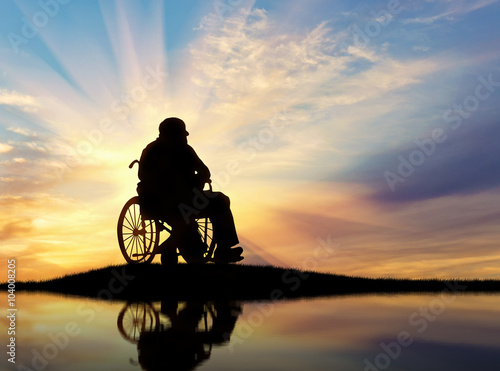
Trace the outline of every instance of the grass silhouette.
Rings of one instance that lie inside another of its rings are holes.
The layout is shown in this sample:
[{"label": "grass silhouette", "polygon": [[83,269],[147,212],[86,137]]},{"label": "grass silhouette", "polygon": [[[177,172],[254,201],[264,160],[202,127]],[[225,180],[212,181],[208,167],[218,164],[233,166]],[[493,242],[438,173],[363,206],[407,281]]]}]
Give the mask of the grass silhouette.
[{"label": "grass silhouette", "polygon": [[[209,264],[198,265],[190,264],[179,264],[165,269],[159,264],[128,264],[116,265],[41,281],[16,282],[16,291],[38,291],[112,300],[139,300],[154,301],[169,296],[184,300],[193,299],[205,300],[222,299],[255,300],[276,300],[286,298],[303,298],[321,296],[379,293],[439,293],[445,291],[459,293],[500,293],[500,280],[413,279],[375,278],[357,277],[304,271],[270,266],[258,266],[238,264],[221,265]],[[7,290],[7,284],[0,284],[0,289]]]}]

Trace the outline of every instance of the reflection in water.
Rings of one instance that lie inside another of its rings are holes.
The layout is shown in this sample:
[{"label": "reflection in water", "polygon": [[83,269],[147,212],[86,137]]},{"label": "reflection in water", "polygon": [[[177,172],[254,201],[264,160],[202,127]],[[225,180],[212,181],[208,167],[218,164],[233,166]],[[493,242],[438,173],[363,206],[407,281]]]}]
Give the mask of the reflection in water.
[{"label": "reflection in water", "polygon": [[[0,360],[0,370],[101,371],[131,371],[163,369],[218,371],[230,370],[317,371],[341,370],[345,371],[382,370],[399,371],[448,371],[497,370],[500,363],[500,323],[499,319],[500,295],[459,295],[455,297],[444,297],[440,295],[393,295],[347,296],[298,301],[260,302],[170,302],[130,303],[20,292],[16,297],[19,317],[16,323],[16,365],[8,365]],[[400,347],[396,346],[403,333],[410,340]],[[0,294],[0,301],[7,302],[6,292]]]},{"label": "reflection in water", "polygon": [[[163,299],[159,311],[152,303],[142,302],[132,302],[125,305],[118,315],[117,326],[120,333],[129,342],[137,344],[138,354],[138,362],[144,370],[192,370],[200,364],[210,358],[212,346],[227,343],[234,328],[238,317],[241,312],[241,307],[239,303],[231,301],[201,302],[194,301],[180,302],[174,299]],[[131,363],[135,363],[131,358]]]}]

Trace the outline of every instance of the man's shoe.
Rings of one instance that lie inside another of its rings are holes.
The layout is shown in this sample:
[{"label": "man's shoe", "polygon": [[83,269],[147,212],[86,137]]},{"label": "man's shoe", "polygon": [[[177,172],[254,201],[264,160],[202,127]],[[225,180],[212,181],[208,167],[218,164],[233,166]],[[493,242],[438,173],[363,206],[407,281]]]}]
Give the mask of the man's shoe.
[{"label": "man's shoe", "polygon": [[230,250],[231,255],[241,255],[243,252],[243,248],[239,246],[232,248]]},{"label": "man's shoe", "polygon": [[244,257],[240,255],[242,254],[243,250],[242,248],[238,246],[229,250],[228,258],[228,262],[237,262],[243,260],[244,258]]},{"label": "man's shoe", "polygon": [[230,263],[235,263],[243,260],[244,258],[244,257],[240,255],[241,256],[233,257],[227,262]]},{"label": "man's shoe", "polygon": [[219,263],[231,263],[240,261],[244,259],[241,255],[243,251],[242,247],[237,246],[239,247],[229,249],[227,250],[216,250],[214,254],[214,262]]}]

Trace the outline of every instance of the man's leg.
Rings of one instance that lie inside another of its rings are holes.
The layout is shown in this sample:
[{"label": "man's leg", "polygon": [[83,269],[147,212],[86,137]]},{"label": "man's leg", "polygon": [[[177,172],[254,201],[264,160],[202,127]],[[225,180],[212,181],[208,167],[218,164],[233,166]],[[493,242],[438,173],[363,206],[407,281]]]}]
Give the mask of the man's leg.
[{"label": "man's leg", "polygon": [[187,223],[184,219],[180,217],[173,218],[167,223],[171,225],[175,237],[174,241],[184,259],[189,263],[198,263],[202,261],[205,246],[202,242],[198,230],[198,226],[194,220]]},{"label": "man's leg", "polygon": [[[230,201],[227,196],[220,192],[214,192],[206,191],[204,192],[209,202],[208,204],[204,209],[200,211],[199,217],[209,217],[213,225],[214,237],[217,243],[216,256],[222,259],[230,259],[231,247],[239,243],[237,235],[233,216],[230,207]],[[242,253],[240,247],[238,255]]]},{"label": "man's leg", "polygon": [[161,254],[161,263],[163,266],[168,265],[174,265],[178,263],[177,247],[177,243],[174,236],[171,235],[159,246]]}]

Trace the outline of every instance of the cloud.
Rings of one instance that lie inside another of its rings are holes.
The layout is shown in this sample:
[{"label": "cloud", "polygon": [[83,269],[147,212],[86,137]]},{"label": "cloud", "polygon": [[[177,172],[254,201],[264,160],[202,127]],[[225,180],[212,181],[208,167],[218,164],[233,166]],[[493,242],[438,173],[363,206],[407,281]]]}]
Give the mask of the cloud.
[{"label": "cloud", "polygon": [[331,76],[344,69],[347,60],[329,55],[337,42],[329,36],[330,30],[324,22],[306,34],[290,34],[276,33],[266,13],[261,10],[253,10],[248,17],[244,14],[229,18],[222,29],[207,31],[198,44],[194,45],[191,51],[195,66],[202,73],[195,76],[195,82],[201,86],[212,86],[215,97],[223,101],[241,100],[246,97],[254,97],[261,92],[267,96],[272,92],[282,95],[298,86],[309,72],[328,69]]},{"label": "cloud", "polygon": [[[379,116],[412,99],[404,90],[421,83],[428,76],[446,67],[434,59],[399,60],[389,55],[386,50],[358,47],[345,31],[328,22],[321,22],[309,29],[290,29],[278,28],[272,15],[259,9],[229,17],[220,28],[201,30],[199,40],[190,47],[195,71],[191,75],[197,91],[207,94],[199,105],[205,109],[199,120],[212,123],[201,130],[211,131],[210,136],[217,135],[220,141],[234,146],[223,149],[229,151],[220,158],[235,157],[235,148],[240,148],[267,130],[278,112],[285,112],[286,129],[273,135],[272,141],[264,146],[263,155],[251,161],[246,169],[259,167],[261,171],[282,173],[285,168],[289,177],[297,169],[325,155],[325,151],[336,151],[338,143],[355,135],[368,134],[369,126]],[[378,137],[383,137],[384,130],[390,129],[380,124]]]},{"label": "cloud", "polygon": [[434,16],[426,17],[419,17],[410,19],[406,19],[402,20],[403,25],[404,24],[413,24],[411,23],[429,24],[433,23],[444,18],[450,20],[452,14],[456,14],[453,12],[445,12],[445,13]]},{"label": "cloud", "polygon": [[37,133],[26,128],[20,127],[8,127],[7,130],[14,133],[19,134],[26,137],[37,137]]},{"label": "cloud", "polygon": [[4,105],[18,107],[27,112],[36,112],[40,108],[40,104],[35,97],[28,95],[23,94],[15,91],[11,91],[4,89],[0,89],[0,105]]},{"label": "cloud", "polygon": [[[313,183],[304,182],[300,185],[283,183],[266,186],[265,190],[257,195],[246,193],[248,205],[241,205],[243,201],[237,197],[232,205],[238,205],[235,216],[246,236],[251,236],[251,240],[284,261],[288,266],[340,273],[370,276],[417,277],[481,277],[492,275],[500,256],[497,250],[498,228],[500,213],[496,207],[499,191],[490,191],[464,197],[459,195],[397,205],[372,201],[366,197],[367,191],[360,185],[329,182]],[[263,189],[252,184],[251,189]]]},{"label": "cloud", "polygon": [[13,238],[20,237],[25,237],[32,229],[29,221],[22,220],[24,221],[17,221],[9,222],[1,226],[0,233],[0,241],[5,241]]},{"label": "cloud", "polygon": [[[364,185],[372,191],[370,198],[383,202],[413,202],[459,194],[466,195],[498,188],[500,183],[500,148],[496,145],[500,140],[500,129],[496,121],[484,122],[477,119],[470,122],[468,126],[455,131],[451,128],[443,135],[444,143],[434,143],[428,138],[419,138],[403,146],[367,155],[346,172],[333,175],[334,180],[355,182]],[[424,154],[423,147],[429,154]]]},{"label": "cloud", "polygon": [[426,46],[414,46],[413,49],[415,51],[419,51],[426,52],[430,50],[430,47]]},{"label": "cloud", "polygon": [[445,0],[439,0],[431,3],[434,4],[433,8],[439,13],[437,14],[425,17],[420,17],[410,18],[402,20],[402,24],[431,24],[441,20],[454,21],[467,14],[474,11],[498,2],[498,0],[480,0],[476,1],[458,0],[451,1]]},{"label": "cloud", "polygon": [[0,177],[0,182],[7,182],[5,183],[14,182],[24,182],[28,180],[27,178],[23,177]]},{"label": "cloud", "polygon": [[53,152],[55,140],[45,138],[42,136],[37,136],[37,140],[19,141],[9,141],[9,145],[10,149],[2,162],[2,176],[0,183],[3,192],[7,194],[21,194],[32,191],[39,192],[40,190],[53,185],[58,182],[54,168],[54,161],[59,158],[58,154]]},{"label": "cloud", "polygon": [[212,87],[211,92],[223,107],[233,104],[247,105],[251,102],[259,106],[261,111],[271,102],[282,101],[291,104],[310,104],[315,108],[317,99],[324,99],[319,105],[328,106],[352,104],[419,82],[420,78],[436,71],[440,68],[435,61],[429,60],[399,61],[384,53],[377,52],[375,48],[362,48],[348,43],[354,43],[344,32],[337,30],[327,22],[322,22],[311,30],[294,31],[289,33],[276,29],[273,22],[265,11],[255,10],[248,16],[233,17],[220,29],[205,32],[202,37],[200,43],[193,45],[191,52],[197,72],[194,81],[199,87]]},{"label": "cloud", "polygon": [[3,143],[0,143],[0,153],[6,153],[10,152],[13,148],[11,145]]}]

